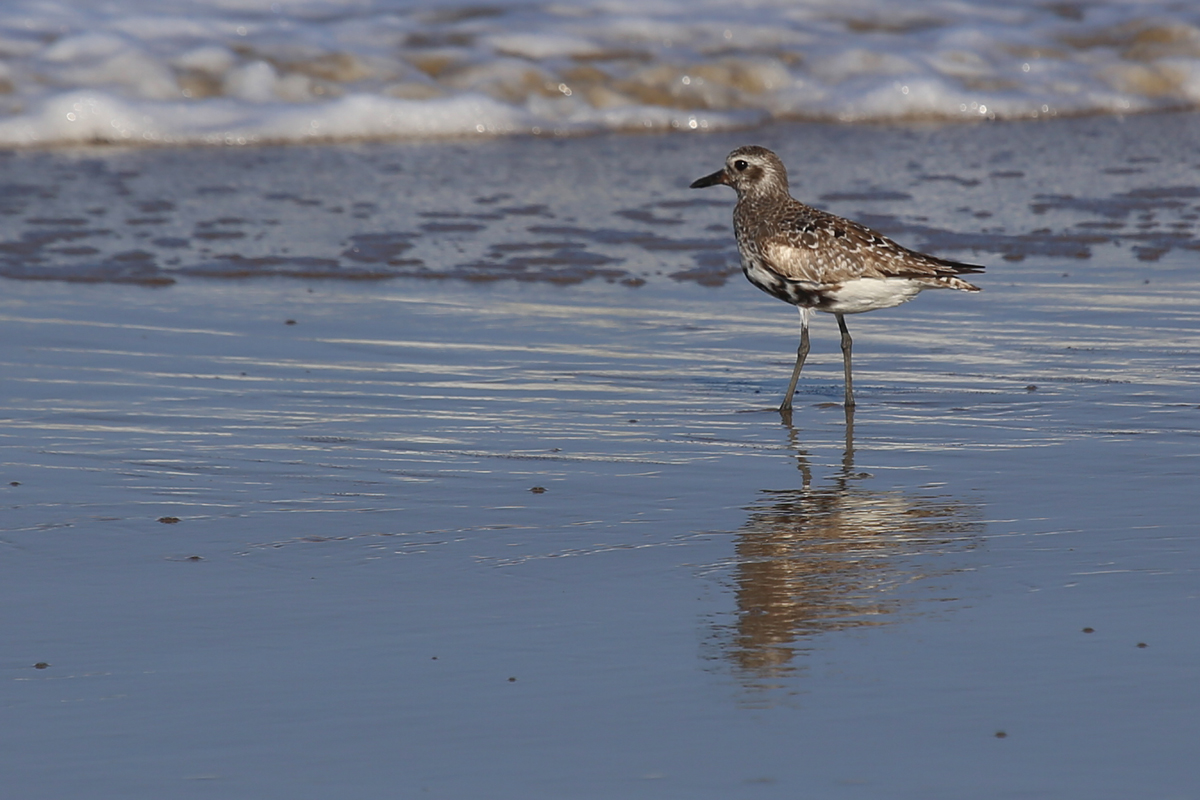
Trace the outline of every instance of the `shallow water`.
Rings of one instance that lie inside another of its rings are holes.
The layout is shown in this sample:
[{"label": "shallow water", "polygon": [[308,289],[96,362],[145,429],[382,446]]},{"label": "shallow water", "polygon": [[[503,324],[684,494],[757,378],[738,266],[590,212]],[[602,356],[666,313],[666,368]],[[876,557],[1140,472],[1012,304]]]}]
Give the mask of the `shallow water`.
[{"label": "shallow water", "polygon": [[[761,132],[792,163],[814,151],[795,187],[844,213],[894,215],[906,244],[934,231],[991,236],[960,254],[988,263],[980,296],[933,291],[896,310],[852,318],[859,406],[851,421],[839,406],[841,365],[832,319],[820,315],[790,426],[775,411],[795,351],[796,313],[734,277],[723,284],[668,277],[707,251],[729,256],[731,194],[687,192],[686,181],[715,167],[730,142],[715,139],[697,154],[652,137],[517,145],[494,177],[519,203],[543,203],[584,230],[661,225],[676,240],[715,239],[716,250],[669,250],[591,237],[580,250],[613,257],[621,275],[571,281],[208,279],[154,261],[171,286],[81,283],[84,262],[50,256],[40,267],[68,280],[6,280],[0,310],[4,405],[0,585],[6,609],[1,762],[7,785],[25,796],[338,796],[531,797],[1192,797],[1196,785],[1195,624],[1200,546],[1194,523],[1200,435],[1200,298],[1186,193],[1150,190],[1194,185],[1194,151],[1159,145],[1195,122],[1169,118],[1010,128],[1003,138],[918,130],[859,129],[836,151],[817,127]],[[241,214],[275,190],[332,203],[358,196],[409,215],[360,220],[361,231],[406,229],[428,209],[475,208],[495,187],[453,177],[399,199],[358,182],[385,154],[354,150],[264,152],[254,184],[204,206],[188,158],[140,161],[113,204],[171,197],[198,220]],[[487,219],[481,228],[424,234],[403,255],[448,268],[497,243],[531,241],[528,224]],[[308,204],[291,204],[297,215],[250,231],[289,230],[298,254],[345,247]],[[1101,219],[1120,223],[1079,253],[1003,248],[1069,234]],[[495,157],[495,151],[416,146],[385,155],[403,166]],[[348,182],[341,195],[294,191],[319,162]],[[73,216],[94,184],[21,213]],[[681,206],[674,226],[629,214],[698,195],[709,205]],[[104,152],[95,174],[116,174],[148,156]],[[1144,232],[1181,230],[1172,247],[1146,253]],[[77,154],[33,156],[61,173]],[[138,237],[139,224],[115,224],[113,236]],[[635,173],[642,184],[594,179]],[[236,253],[258,258],[245,236]]]},{"label": "shallow water", "polygon": [[723,187],[688,191],[690,180],[715,170],[734,146],[752,141],[776,149],[788,165],[794,195],[810,203],[867,223],[904,244],[962,260],[995,264],[1010,276],[1021,259],[1043,258],[1030,268],[1066,272],[1071,283],[1103,271],[1150,280],[1179,266],[1168,256],[1199,251],[1200,193],[1195,178],[1200,158],[1200,115],[1170,114],[1018,124],[881,128],[816,124],[766,127],[753,132],[712,135],[694,141],[671,136],[605,136],[582,139],[252,148],[243,150],[92,148],[4,152],[0,204],[0,277],[167,284],[181,277],[281,277],[549,282],[696,283],[712,286],[742,281],[730,229],[731,192]]}]

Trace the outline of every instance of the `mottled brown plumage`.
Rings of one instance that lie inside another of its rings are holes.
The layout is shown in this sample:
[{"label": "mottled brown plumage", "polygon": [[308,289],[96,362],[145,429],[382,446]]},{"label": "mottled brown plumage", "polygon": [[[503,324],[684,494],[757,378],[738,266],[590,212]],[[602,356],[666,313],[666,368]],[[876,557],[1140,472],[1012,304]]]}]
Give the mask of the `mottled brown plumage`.
[{"label": "mottled brown plumage", "polygon": [[757,146],[744,146],[730,153],[722,170],[692,182],[692,189],[725,183],[737,191],[734,227],[744,274],[757,287],[800,308],[802,324],[800,346],[789,389],[779,410],[790,411],[794,389],[808,351],[808,321],[811,308],[836,315],[842,336],[845,376],[845,400],[847,408],[854,407],[851,373],[851,340],[842,315],[891,307],[910,300],[925,288],[946,288],[979,292],[977,287],[957,276],[984,271],[982,266],[954,262],[913,251],[860,224],[805,205],[790,196],[785,166],[773,151]]}]

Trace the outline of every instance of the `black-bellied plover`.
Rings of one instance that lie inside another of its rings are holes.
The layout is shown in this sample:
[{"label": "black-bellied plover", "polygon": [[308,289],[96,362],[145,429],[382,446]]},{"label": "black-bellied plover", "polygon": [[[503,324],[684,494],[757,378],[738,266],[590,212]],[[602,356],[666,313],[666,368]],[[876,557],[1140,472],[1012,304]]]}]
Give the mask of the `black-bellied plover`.
[{"label": "black-bellied plover", "polygon": [[809,350],[809,321],[811,309],[834,313],[840,328],[845,380],[845,404],[848,410],[854,406],[851,369],[852,342],[843,315],[891,307],[910,300],[925,288],[946,288],[979,292],[979,288],[957,276],[984,271],[984,267],[950,261],[910,250],[858,223],[815,209],[790,197],[786,169],[776,154],[760,146],[743,146],[730,153],[723,169],[692,182],[691,189],[723,184],[733,187],[738,196],[732,219],[743,271],[752,284],[770,294],[800,308],[801,332],[796,363],[780,411],[789,413],[797,382]]}]

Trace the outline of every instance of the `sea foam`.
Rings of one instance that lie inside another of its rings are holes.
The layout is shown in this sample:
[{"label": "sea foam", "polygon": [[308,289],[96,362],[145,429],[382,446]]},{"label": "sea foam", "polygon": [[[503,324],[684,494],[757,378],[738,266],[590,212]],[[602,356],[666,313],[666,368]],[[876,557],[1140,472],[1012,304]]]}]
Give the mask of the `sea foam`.
[{"label": "sea foam", "polygon": [[568,134],[630,130],[714,130],[779,118],[865,122],[905,120],[964,121],[1192,108],[1200,104],[1200,8],[1164,0],[1073,5],[1021,0],[998,7],[989,0],[927,0],[900,5],[884,0],[796,3],[767,0],[744,6],[709,0],[522,2],[507,0],[488,5],[351,0],[113,0],[102,5],[73,0],[50,4],[29,0],[0,6],[0,147],[110,142],[153,144],[290,142],[377,138]]}]

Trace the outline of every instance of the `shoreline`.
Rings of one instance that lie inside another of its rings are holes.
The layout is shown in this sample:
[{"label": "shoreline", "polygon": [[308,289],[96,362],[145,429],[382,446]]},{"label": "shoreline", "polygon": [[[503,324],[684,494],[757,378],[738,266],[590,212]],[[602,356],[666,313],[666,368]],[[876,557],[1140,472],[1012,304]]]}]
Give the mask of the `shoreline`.
[{"label": "shoreline", "polygon": [[1059,112],[1019,117],[981,118],[942,118],[918,115],[866,120],[846,120],[833,116],[783,116],[714,128],[693,128],[680,124],[651,128],[643,126],[624,129],[585,129],[556,132],[538,131],[483,132],[465,131],[460,134],[331,136],[314,136],[301,139],[259,139],[236,141],[171,141],[145,140],[138,142],[105,139],[0,145],[0,154],[35,153],[69,153],[77,151],[205,150],[275,148],[387,146],[482,143],[517,139],[552,142],[603,137],[642,137],[685,136],[700,138],[711,136],[729,136],[764,129],[813,125],[844,127],[915,129],[971,127],[993,125],[1048,124],[1060,121],[1095,119],[1114,119],[1195,114],[1200,114],[1200,108],[1192,104],[1181,104],[1174,107],[1145,108],[1119,112],[1101,109]]}]

